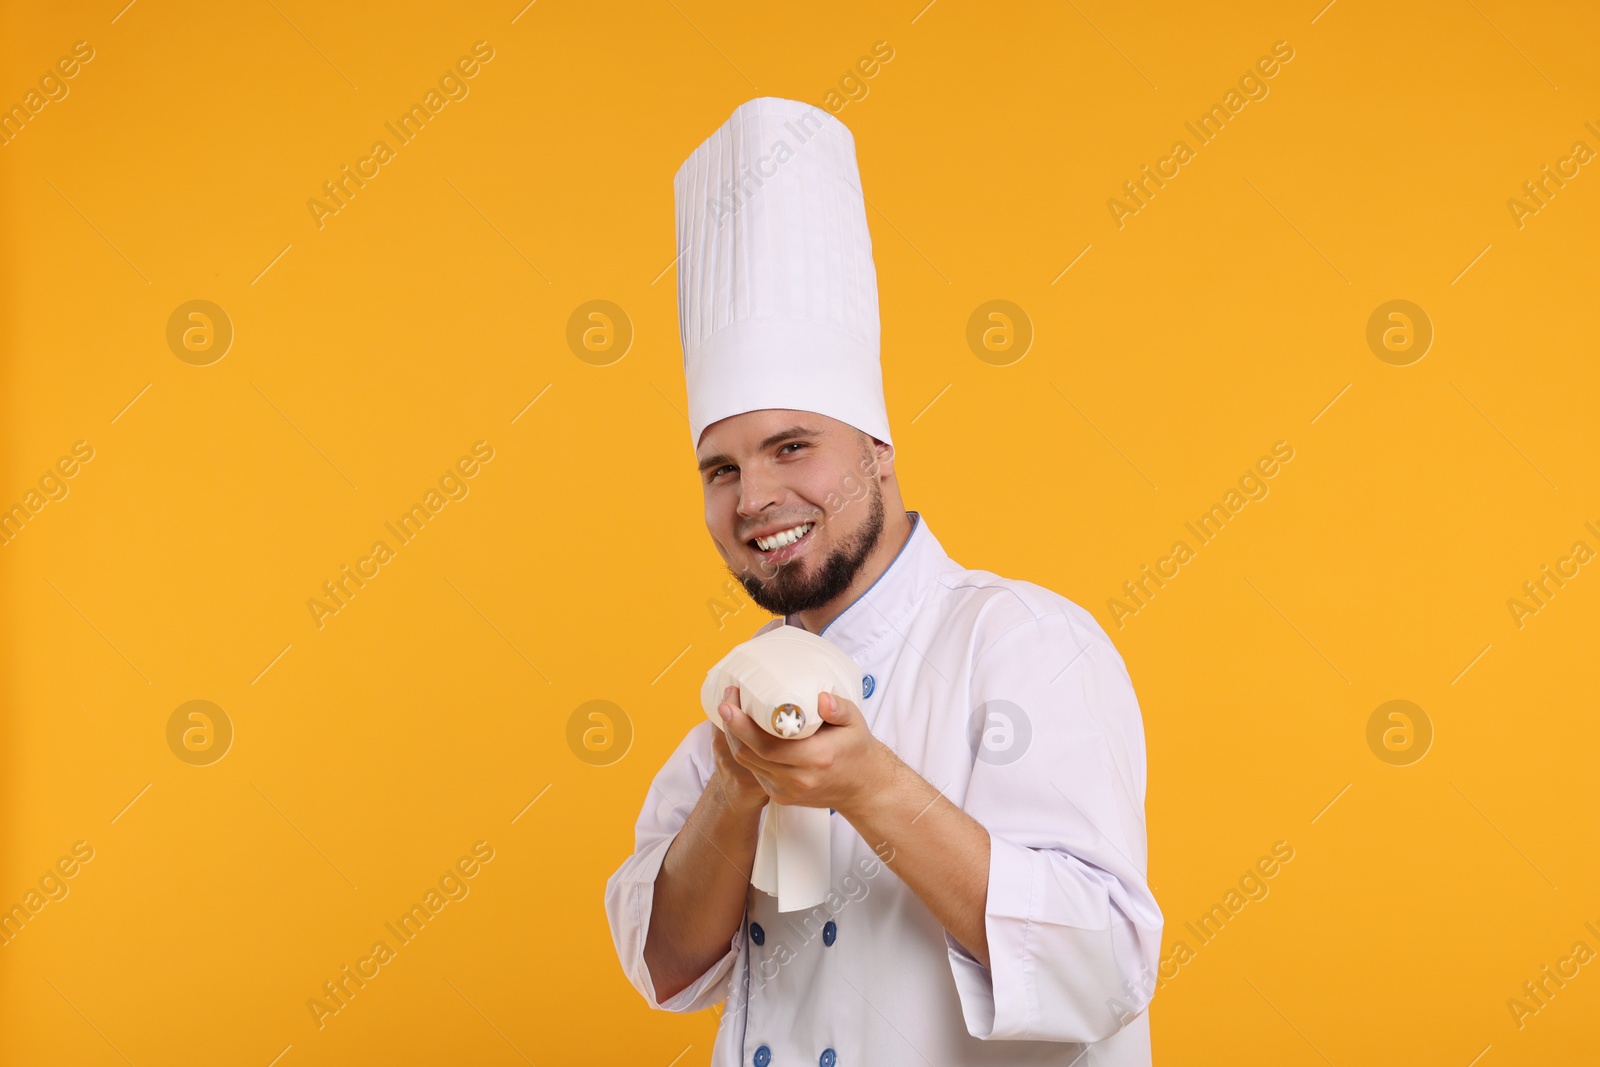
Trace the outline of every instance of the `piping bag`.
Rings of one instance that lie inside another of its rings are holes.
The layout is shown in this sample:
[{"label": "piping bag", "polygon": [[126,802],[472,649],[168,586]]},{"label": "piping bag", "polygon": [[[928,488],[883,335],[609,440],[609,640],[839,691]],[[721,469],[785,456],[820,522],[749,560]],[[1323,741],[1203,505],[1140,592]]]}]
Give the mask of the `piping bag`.
[{"label": "piping bag", "polygon": [[[702,706],[714,726],[727,732],[718,709],[727,686],[738,687],[740,709],[770,736],[791,739],[810,737],[823,723],[816,705],[822,691],[855,701],[864,675],[853,659],[827,639],[796,626],[783,625],[748,640],[734,648],[708,672],[701,690]],[[788,805],[770,801],[763,808],[751,884],[778,899],[779,912],[810,908],[822,903],[829,891],[831,811],[825,808]]]}]

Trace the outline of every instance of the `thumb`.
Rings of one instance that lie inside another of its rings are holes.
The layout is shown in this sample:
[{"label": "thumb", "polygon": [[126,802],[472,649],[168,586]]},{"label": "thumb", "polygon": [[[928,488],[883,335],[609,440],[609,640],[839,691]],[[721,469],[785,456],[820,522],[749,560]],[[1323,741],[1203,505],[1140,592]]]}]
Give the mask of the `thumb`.
[{"label": "thumb", "polygon": [[857,716],[855,707],[850,701],[842,699],[832,692],[819,693],[818,708],[819,715],[825,722],[836,725],[846,725],[854,722]]}]

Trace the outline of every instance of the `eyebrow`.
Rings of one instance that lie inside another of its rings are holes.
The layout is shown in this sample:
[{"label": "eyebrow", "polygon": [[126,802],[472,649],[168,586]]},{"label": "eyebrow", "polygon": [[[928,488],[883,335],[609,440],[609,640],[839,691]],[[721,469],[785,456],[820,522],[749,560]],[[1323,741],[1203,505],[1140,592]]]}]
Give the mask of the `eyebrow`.
[{"label": "eyebrow", "polygon": [[[799,438],[818,438],[824,435],[822,430],[796,425],[770,435],[758,445],[758,451],[765,451],[780,443]],[[699,461],[698,467],[699,473],[703,474],[707,471],[733,462],[731,458],[723,454],[718,454]]]}]

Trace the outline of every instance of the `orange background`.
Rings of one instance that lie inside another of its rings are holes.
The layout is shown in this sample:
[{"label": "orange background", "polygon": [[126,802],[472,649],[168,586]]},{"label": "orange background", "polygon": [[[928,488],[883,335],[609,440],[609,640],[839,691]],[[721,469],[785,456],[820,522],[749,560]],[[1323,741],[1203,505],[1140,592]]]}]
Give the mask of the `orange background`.
[{"label": "orange background", "polygon": [[[881,286],[886,388],[905,495],[960,563],[1056,588],[1100,617],[1129,663],[1148,731],[1150,872],[1168,921],[1164,953],[1193,949],[1150,1009],[1158,1063],[1550,1064],[1600,1055],[1600,964],[1590,962],[1520,1028],[1506,1002],[1600,928],[1600,864],[1594,844],[1599,565],[1589,563],[1520,628],[1506,602],[1600,526],[1594,304],[1600,177],[1592,161],[1520,226],[1506,203],[1581,141],[1600,150],[1600,15],[1584,4],[1248,4],[1134,13],[1121,5],[562,3],[334,7],[289,0],[237,5],[8,5],[0,29],[0,104],[18,103],[80,39],[95,53],[0,153],[4,432],[0,507],[19,505],[78,440],[94,453],[0,552],[6,601],[0,757],[0,906],[20,902],[79,840],[94,853],[0,952],[0,1063],[706,1063],[716,1017],[649,1013],[620,973],[601,908],[604,880],[627,853],[647,782],[693,724],[702,672],[767,617],[752,605],[717,623],[727,575],[706,534],[687,435],[675,302],[672,174],[743,99],[773,94],[821,103],[878,40],[895,52],[838,113],[855,134]],[[1120,629],[1105,606],[1279,440],[1295,449],[1270,486]],[[320,1029],[307,1005],[480,840],[494,853],[431,923]],[[494,50],[455,99],[320,228],[307,205],[480,40]],[[494,457],[320,629],[307,605],[480,440]],[[1395,367],[1367,346],[1368,317],[1394,298],[1420,306],[1436,333],[1423,359]],[[223,358],[196,367],[168,347],[168,318],[192,299],[220,306],[235,334]],[[1417,704],[1434,733],[1423,759],[1397,767],[1367,745],[1368,718],[1394,698]],[[1035,333],[1022,358],[980,359],[966,340],[972,311],[996,298],[1017,304]],[[234,731],[223,759],[193,766],[167,740],[174,711],[193,699],[216,704]],[[1295,855],[1208,945],[1184,931],[1281,840]],[[1281,40],[1294,55],[1206,146],[1185,130]],[[571,349],[568,317],[596,298],[619,305],[634,333],[621,359]],[[1106,203],[1182,137],[1196,155],[1120,229]],[[594,699],[623,709],[609,753],[568,743],[573,712]]]}]

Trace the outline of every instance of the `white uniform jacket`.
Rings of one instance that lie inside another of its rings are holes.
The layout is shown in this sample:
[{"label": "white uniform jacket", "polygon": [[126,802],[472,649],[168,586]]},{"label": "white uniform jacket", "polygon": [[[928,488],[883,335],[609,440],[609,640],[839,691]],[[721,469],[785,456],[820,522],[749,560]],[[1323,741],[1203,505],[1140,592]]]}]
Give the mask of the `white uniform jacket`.
[{"label": "white uniform jacket", "polygon": [[[832,816],[832,894],[811,912],[778,913],[777,898],[751,887],[746,912],[723,957],[675,997],[658,1000],[643,957],[659,866],[714,770],[711,722],[697,722],[655,777],[637,822],[635,850],[608,879],[605,903],[614,943],[627,976],[652,1008],[690,1013],[726,1000],[712,1054],[712,1067],[853,1067],[1053,1064],[1062,1067],[1147,1067],[1151,1061],[1147,1006],[1154,989],[1164,919],[1146,880],[1145,755],[1140,710],[1122,657],[1090,613],[1047,588],[964,568],[949,557],[917,512],[913,532],[884,575],[822,631],[864,669],[859,705],[873,734],[991,833],[985,922],[991,965],[986,969],[950,937],[933,914],[841,815]],[[772,618],[758,633],[792,621]]]}]

